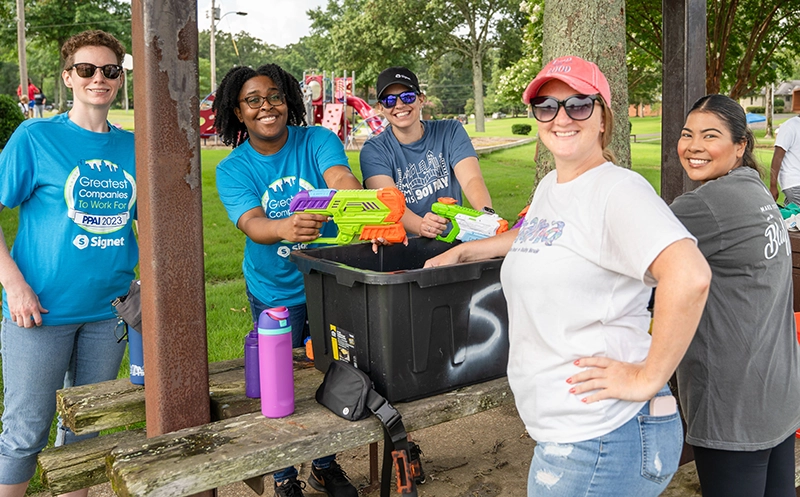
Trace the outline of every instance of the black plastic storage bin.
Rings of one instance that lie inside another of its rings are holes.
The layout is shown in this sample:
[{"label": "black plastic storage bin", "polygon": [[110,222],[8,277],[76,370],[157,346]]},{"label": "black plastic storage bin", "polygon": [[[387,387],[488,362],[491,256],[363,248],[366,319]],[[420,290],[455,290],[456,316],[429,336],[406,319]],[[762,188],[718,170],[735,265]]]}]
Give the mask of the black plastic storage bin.
[{"label": "black plastic storage bin", "polygon": [[342,360],[352,363],[369,375],[377,391],[393,402],[417,399],[505,375],[508,356],[508,321],[506,303],[499,280],[502,258],[422,270],[426,260],[451,248],[451,244],[429,239],[411,238],[407,247],[399,244],[379,248],[379,254],[373,253],[369,244],[311,249],[292,253],[291,258],[304,274],[309,322],[316,368],[325,372],[332,360]]}]

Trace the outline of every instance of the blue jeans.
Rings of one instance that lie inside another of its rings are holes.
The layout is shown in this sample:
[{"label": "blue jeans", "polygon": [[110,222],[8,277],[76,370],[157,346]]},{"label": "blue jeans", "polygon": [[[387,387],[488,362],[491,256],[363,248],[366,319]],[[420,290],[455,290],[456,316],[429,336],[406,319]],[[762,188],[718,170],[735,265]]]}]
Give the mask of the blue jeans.
[{"label": "blue jeans", "polygon": [[[303,347],[304,338],[309,335],[308,325],[306,319],[306,304],[287,307],[290,313],[289,319],[292,330],[292,348]],[[270,307],[260,301],[246,287],[246,292],[251,311],[251,315],[254,323],[258,322],[258,318],[262,312]],[[282,482],[288,479],[298,477],[297,469],[291,466],[273,473],[273,477],[276,482]],[[313,460],[313,465],[318,468],[326,470],[336,458],[335,454]]]},{"label": "blue jeans", "polygon": [[[538,443],[535,448],[528,479],[528,497],[546,496],[551,497],[637,497],[658,496],[666,487],[678,467],[683,441],[681,421],[677,412],[668,416],[649,416],[649,403],[646,403],[636,416],[614,431],[598,438],[574,443]],[[664,387],[657,395],[670,395],[669,387]]]},{"label": "blue jeans", "polygon": [[[38,453],[46,446],[56,406],[56,389],[84,385],[117,378],[126,343],[119,342],[115,334],[117,319],[70,325],[43,326],[25,329],[18,327],[14,322],[4,318],[0,335],[4,389],[4,411],[2,415],[3,430],[0,434],[0,484],[16,484],[28,481],[35,472]],[[93,434],[78,437],[59,421],[56,446],[62,445],[97,436]]]}]

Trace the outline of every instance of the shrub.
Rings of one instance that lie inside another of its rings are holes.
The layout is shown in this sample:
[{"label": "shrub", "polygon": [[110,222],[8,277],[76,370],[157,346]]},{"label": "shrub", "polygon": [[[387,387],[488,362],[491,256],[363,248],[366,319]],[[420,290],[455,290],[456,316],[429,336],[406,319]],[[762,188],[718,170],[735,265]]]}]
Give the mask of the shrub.
[{"label": "shrub", "polygon": [[0,149],[4,148],[13,131],[23,122],[24,117],[18,106],[17,100],[7,95],[0,94]]},{"label": "shrub", "polygon": [[774,105],[776,109],[780,107],[782,107],[781,108],[785,106],[785,102],[783,98],[779,97],[775,97],[774,100]]},{"label": "shrub", "polygon": [[[765,114],[766,108],[762,106],[752,106],[746,108],[746,112],[750,113]],[[775,104],[773,111],[774,114],[779,114],[784,112],[784,106]]]},{"label": "shrub", "polygon": [[517,124],[513,124],[511,128],[512,134],[519,135],[527,135],[531,132],[532,128],[530,124],[518,123]]}]

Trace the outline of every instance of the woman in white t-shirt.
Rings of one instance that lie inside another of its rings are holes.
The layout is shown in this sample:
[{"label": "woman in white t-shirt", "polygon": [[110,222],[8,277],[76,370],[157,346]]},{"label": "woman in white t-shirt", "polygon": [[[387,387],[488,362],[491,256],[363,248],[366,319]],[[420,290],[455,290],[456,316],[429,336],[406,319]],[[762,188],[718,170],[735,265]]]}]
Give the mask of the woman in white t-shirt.
[{"label": "woman in white t-shirt", "polygon": [[[497,237],[461,244],[426,263],[428,267],[506,255],[500,277],[508,303],[510,349],[508,375],[518,410],[532,438],[537,441],[528,480],[528,496],[657,496],[667,485],[678,466],[682,445],[682,430],[675,400],[666,384],[691,341],[704,306],[710,281],[710,271],[694,240],[642,176],[613,164],[614,156],[607,147],[611,140],[613,121],[610,90],[606,78],[595,64],[573,56],[551,60],[524,91],[523,101],[532,105],[542,143],[553,153],[556,167],[538,185],[522,226]],[[646,308],[652,287],[658,285],[652,337],[647,333],[651,317]]]}]

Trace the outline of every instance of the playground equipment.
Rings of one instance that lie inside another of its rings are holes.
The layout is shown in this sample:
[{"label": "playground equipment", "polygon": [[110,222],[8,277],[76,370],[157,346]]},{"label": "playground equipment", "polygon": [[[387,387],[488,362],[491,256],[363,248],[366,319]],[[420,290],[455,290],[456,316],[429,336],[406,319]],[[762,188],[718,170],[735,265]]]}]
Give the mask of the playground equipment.
[{"label": "playground equipment", "polygon": [[[322,125],[337,134],[346,147],[355,144],[354,138],[363,127],[367,127],[369,137],[379,134],[384,128],[384,121],[366,101],[353,95],[353,83],[356,75],[329,78],[324,71],[322,74],[304,74],[301,84],[306,110],[306,119],[309,125]],[[212,107],[216,92],[212,92],[200,102],[200,137],[206,139],[216,136],[214,116]],[[348,106],[361,117],[362,121],[356,124],[354,114],[350,113],[352,120],[348,120]]]},{"label": "playground equipment", "polygon": [[[346,147],[355,143],[354,138],[362,127],[368,127],[370,137],[384,131],[384,121],[378,114],[367,102],[353,94],[354,71],[349,78],[346,73],[341,77],[334,76],[330,79],[325,72],[321,74],[303,74],[303,86],[309,124],[319,124],[329,129],[338,135]],[[347,107],[351,107],[362,119],[361,123],[355,124],[355,114],[351,113],[352,120],[348,120]]]},{"label": "playground equipment", "polygon": [[212,92],[203,99],[200,104],[200,109],[199,113],[200,117],[200,127],[199,131],[202,139],[206,139],[211,137],[216,136],[215,125],[215,115],[212,109],[212,107],[215,97],[215,92]]}]

